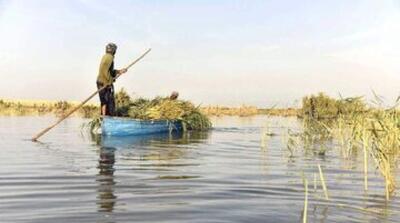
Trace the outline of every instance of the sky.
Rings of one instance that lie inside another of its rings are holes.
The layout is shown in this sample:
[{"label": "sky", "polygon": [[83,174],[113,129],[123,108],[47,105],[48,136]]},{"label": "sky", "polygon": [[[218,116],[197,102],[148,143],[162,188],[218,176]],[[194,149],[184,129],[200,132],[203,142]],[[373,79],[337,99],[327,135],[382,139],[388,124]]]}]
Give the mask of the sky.
[{"label": "sky", "polygon": [[[153,48],[150,53],[115,83],[116,89],[125,88],[131,95],[149,97],[168,94],[175,90],[180,92],[180,98],[191,100],[197,104],[236,106],[244,104],[265,107],[275,105],[279,107],[296,106],[303,96],[323,91],[332,96],[362,96],[371,97],[373,90],[386,98],[390,104],[400,93],[400,0],[338,0],[334,1],[294,0],[231,1],[187,0],[100,1],[88,0],[48,0],[14,1],[0,0],[0,98],[19,99],[82,100],[95,91],[99,64],[106,44],[111,41],[119,45],[115,61],[116,69],[126,66],[148,48]],[[97,96],[92,102],[98,102]]]}]

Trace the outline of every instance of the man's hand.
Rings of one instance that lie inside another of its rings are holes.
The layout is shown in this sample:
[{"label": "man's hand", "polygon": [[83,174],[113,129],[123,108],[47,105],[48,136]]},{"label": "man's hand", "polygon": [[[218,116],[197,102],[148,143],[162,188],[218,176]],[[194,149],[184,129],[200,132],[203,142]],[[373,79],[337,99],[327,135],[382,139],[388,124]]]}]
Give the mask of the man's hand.
[{"label": "man's hand", "polygon": [[126,70],[128,69],[124,68],[118,71],[120,75],[121,74],[126,73],[128,71]]}]

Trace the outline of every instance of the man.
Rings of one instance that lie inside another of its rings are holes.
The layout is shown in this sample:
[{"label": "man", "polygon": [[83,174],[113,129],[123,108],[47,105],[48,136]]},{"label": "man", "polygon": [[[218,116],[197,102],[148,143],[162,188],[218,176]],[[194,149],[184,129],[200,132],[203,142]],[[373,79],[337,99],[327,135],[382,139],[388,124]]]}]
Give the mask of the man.
[{"label": "man", "polygon": [[179,95],[180,94],[176,91],[173,91],[170,96],[169,99],[172,100],[177,100],[177,99]]},{"label": "man", "polygon": [[114,89],[113,85],[114,79],[117,75],[125,73],[127,71],[126,69],[116,70],[114,68],[114,61],[113,61],[117,48],[116,44],[112,43],[106,44],[106,54],[102,58],[99,69],[97,80],[97,88],[100,89],[105,86],[107,87],[100,91],[99,94],[101,105],[101,115],[113,116],[115,110]]}]

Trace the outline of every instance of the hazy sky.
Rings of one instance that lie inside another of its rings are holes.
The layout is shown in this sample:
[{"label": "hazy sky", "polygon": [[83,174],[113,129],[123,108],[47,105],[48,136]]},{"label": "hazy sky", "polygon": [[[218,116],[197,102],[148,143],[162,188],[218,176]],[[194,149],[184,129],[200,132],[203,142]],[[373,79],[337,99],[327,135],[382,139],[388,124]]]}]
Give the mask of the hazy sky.
[{"label": "hazy sky", "polygon": [[63,100],[82,100],[94,92],[99,63],[106,43],[115,42],[119,47],[115,60],[116,68],[126,65],[150,47],[154,50],[115,84],[117,88],[125,87],[128,92],[144,96],[166,95],[173,90],[179,91],[182,97],[205,105],[212,104],[235,105],[246,104],[268,106],[277,103],[281,106],[289,106],[306,94],[323,91],[335,96],[340,93],[346,96],[361,95],[371,95],[371,88],[393,101],[400,91],[400,1],[369,0],[302,1],[298,0],[254,1],[167,1],[163,0],[123,1],[93,1],[89,0],[73,1],[4,1],[0,1],[0,98],[46,99]]}]

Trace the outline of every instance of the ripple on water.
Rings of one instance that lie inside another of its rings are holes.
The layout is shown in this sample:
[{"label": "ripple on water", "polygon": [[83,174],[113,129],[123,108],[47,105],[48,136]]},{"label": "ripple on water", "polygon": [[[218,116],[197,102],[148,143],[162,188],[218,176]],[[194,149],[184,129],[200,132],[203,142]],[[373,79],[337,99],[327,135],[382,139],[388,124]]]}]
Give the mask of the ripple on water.
[{"label": "ripple on water", "polygon": [[[362,222],[399,221],[400,202],[397,196],[387,202],[384,196],[384,187],[381,176],[372,168],[369,174],[369,191],[363,192],[363,180],[362,164],[359,159],[344,160],[335,148],[328,148],[324,154],[298,149],[290,153],[284,142],[284,133],[288,126],[299,129],[296,119],[281,119],[261,117],[247,118],[221,118],[213,120],[216,125],[211,132],[176,135],[161,135],[104,139],[98,143],[85,134],[79,134],[80,126],[85,120],[78,118],[68,119],[44,137],[42,143],[33,143],[28,140],[33,134],[55,120],[50,117],[0,117],[1,158],[0,169],[0,220],[6,222],[203,222],[299,222],[302,217],[304,197],[302,172],[309,181],[309,195],[308,218],[310,222]],[[325,200],[319,179],[317,163],[323,168],[330,199]],[[268,130],[273,133],[266,141],[266,146],[261,149],[261,136],[268,120]]]}]

